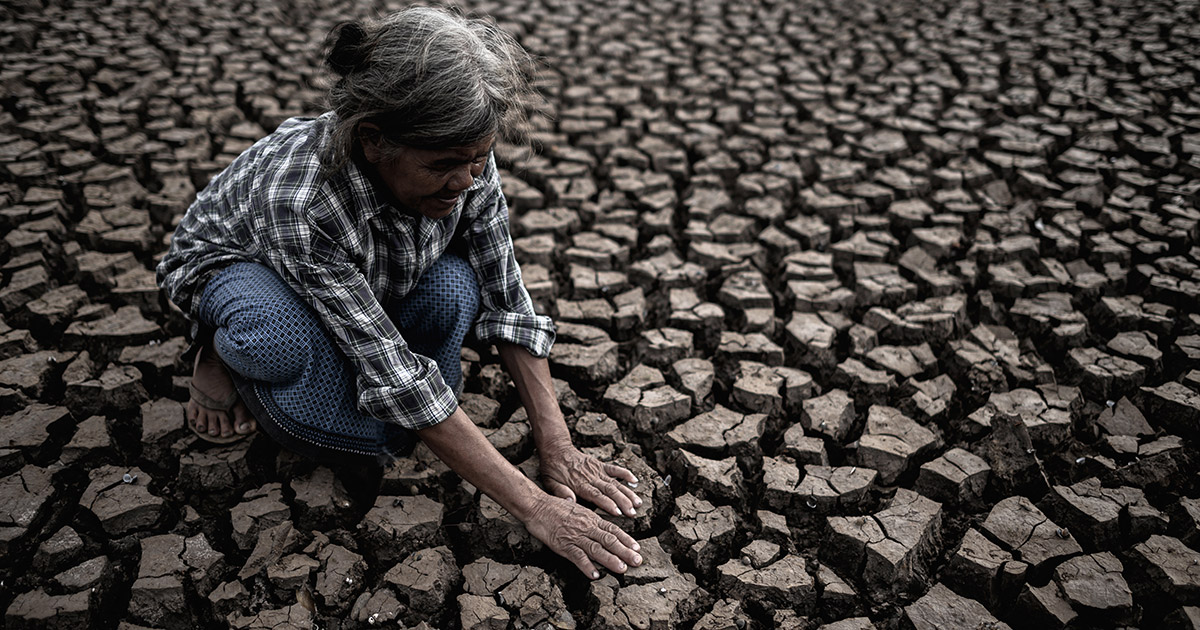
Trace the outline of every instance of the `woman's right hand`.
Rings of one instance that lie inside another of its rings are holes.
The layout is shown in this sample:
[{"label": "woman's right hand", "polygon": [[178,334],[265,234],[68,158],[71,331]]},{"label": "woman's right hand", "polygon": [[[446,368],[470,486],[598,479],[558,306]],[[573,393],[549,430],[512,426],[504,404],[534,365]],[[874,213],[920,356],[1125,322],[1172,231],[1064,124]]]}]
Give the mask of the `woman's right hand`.
[{"label": "woman's right hand", "polygon": [[627,534],[615,525],[602,519],[594,512],[572,501],[546,494],[541,497],[530,511],[525,527],[538,539],[556,553],[571,561],[586,575],[593,579],[600,578],[594,563],[598,563],[616,573],[624,573],[629,566],[639,566],[642,562],[639,545]]},{"label": "woman's right hand", "polygon": [[637,566],[642,563],[638,544],[618,527],[602,519],[594,512],[572,501],[547,494],[503,457],[460,408],[440,423],[417,431],[418,435],[443,462],[518,518],[535,537],[557,553],[571,561],[590,578],[597,579],[599,575],[593,561],[617,573],[623,573],[629,565]]}]

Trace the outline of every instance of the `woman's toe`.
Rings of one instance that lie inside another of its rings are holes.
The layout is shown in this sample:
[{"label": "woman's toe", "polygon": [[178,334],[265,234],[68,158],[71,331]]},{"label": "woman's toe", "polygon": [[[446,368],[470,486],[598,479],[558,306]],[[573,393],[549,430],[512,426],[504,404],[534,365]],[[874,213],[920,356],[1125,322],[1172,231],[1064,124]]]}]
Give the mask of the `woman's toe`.
[{"label": "woman's toe", "polygon": [[221,431],[221,422],[219,418],[214,415],[207,419],[206,423],[209,435],[215,437],[220,435]]},{"label": "woman's toe", "polygon": [[253,432],[256,428],[256,424],[254,419],[248,411],[243,403],[239,402],[233,408],[236,421],[236,431],[240,434],[248,434]]},{"label": "woman's toe", "polygon": [[186,409],[185,422],[190,426],[201,432],[204,432],[206,428],[202,417],[195,401],[189,401]]}]

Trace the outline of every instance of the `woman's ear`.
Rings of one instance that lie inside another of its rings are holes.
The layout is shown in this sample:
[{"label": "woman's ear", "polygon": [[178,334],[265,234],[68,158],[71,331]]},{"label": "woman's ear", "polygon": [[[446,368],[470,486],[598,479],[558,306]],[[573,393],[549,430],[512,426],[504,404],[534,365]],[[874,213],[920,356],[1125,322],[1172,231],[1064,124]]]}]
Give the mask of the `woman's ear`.
[{"label": "woman's ear", "polygon": [[363,151],[364,158],[371,164],[377,164],[383,160],[383,152],[380,145],[381,141],[381,129],[377,124],[369,122],[359,122],[356,132],[360,141]]}]

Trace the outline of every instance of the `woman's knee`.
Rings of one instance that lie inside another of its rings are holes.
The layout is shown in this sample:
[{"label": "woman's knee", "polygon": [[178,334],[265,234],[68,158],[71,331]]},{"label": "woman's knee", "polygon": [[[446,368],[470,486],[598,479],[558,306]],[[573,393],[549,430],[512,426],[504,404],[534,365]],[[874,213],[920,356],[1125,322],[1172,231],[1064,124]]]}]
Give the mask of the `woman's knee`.
[{"label": "woman's knee", "polygon": [[480,289],[473,270],[467,261],[460,257],[451,255],[443,255],[426,273],[421,282],[423,291],[430,297],[438,316],[438,321],[455,322],[465,320],[472,321],[478,310],[480,298]]},{"label": "woman's knee", "polygon": [[218,292],[212,296],[214,304],[221,312],[215,314],[214,347],[229,367],[251,379],[278,383],[293,380],[303,373],[313,355],[314,337],[322,333],[315,315],[274,271],[260,265],[247,265],[229,270],[230,276],[222,275]]},{"label": "woman's knee", "polygon": [[301,377],[314,355],[311,331],[304,325],[299,325],[295,318],[277,312],[263,314],[259,316],[234,318],[225,326],[218,329],[214,335],[214,346],[224,362],[232,369],[253,380],[275,383],[289,382]]}]

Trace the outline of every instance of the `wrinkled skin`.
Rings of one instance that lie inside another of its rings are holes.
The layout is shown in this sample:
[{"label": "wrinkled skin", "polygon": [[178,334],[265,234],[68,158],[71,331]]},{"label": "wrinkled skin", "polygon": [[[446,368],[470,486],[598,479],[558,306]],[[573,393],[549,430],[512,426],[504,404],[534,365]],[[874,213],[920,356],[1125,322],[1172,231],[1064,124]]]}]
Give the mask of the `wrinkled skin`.
[{"label": "wrinkled skin", "polygon": [[632,488],[636,486],[637,480],[629,470],[613,464],[607,464],[581,452],[573,446],[567,445],[541,454],[541,479],[546,490],[553,495],[572,501],[583,499],[615,516],[636,516],[636,509],[642,502]]},{"label": "wrinkled skin", "polygon": [[525,524],[531,534],[548,546],[551,550],[569,560],[585,574],[594,579],[600,577],[593,561],[617,573],[623,573],[631,566],[639,566],[643,559],[637,552],[641,548],[632,538],[615,525],[601,519],[595,512],[567,499],[546,495],[530,513],[530,517]]}]

